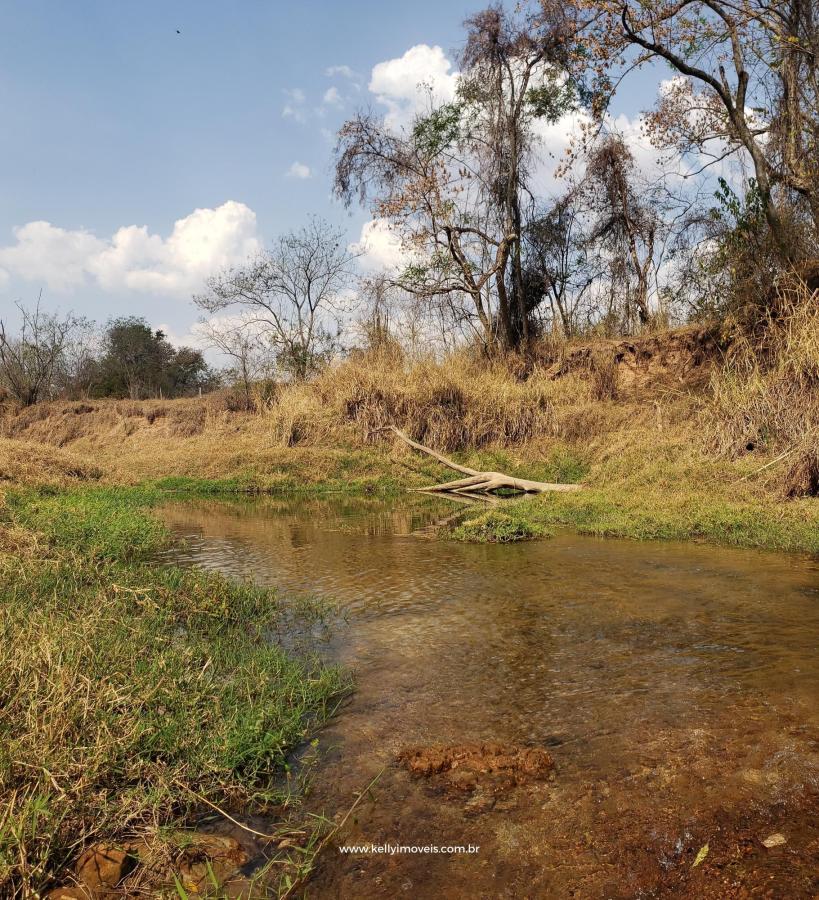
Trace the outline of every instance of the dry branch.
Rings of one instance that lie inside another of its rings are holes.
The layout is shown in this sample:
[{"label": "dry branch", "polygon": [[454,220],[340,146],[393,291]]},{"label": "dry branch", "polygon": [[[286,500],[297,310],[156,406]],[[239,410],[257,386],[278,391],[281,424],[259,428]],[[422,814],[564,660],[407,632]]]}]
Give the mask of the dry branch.
[{"label": "dry branch", "polygon": [[515,478],[500,472],[490,471],[480,471],[458,464],[434,450],[413,440],[394,425],[381,429],[391,431],[411,447],[432,457],[445,466],[466,476],[466,477],[417,489],[425,492],[458,494],[463,496],[488,495],[493,491],[505,489],[526,493],[540,493],[554,491],[563,492],[580,490],[580,484],[551,483]]}]

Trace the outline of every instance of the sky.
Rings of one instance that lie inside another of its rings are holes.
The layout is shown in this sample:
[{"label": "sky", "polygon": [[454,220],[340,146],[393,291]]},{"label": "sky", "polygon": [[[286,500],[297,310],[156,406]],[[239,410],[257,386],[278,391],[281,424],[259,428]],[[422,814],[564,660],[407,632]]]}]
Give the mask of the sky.
[{"label": "sky", "polygon": [[[344,229],[350,242],[367,250],[364,267],[388,261],[395,248],[364,210],[347,211],[331,196],[334,132],[358,108],[374,108],[397,126],[409,121],[421,100],[419,81],[430,82],[440,98],[452,95],[464,18],[487,4],[465,0],[416,0],[412,2],[236,0],[144,0],[128,3],[105,0],[0,0],[0,112],[0,317],[13,321],[15,300],[32,305],[42,290],[42,306],[81,314],[101,322],[118,315],[139,314],[178,342],[192,342],[191,328],[200,314],[190,299],[207,276],[223,266],[239,263],[280,233],[299,226],[315,213]],[[634,78],[614,109],[628,130],[652,102],[658,79],[646,75]],[[559,122],[545,137],[557,152],[565,142],[567,126]]]}]

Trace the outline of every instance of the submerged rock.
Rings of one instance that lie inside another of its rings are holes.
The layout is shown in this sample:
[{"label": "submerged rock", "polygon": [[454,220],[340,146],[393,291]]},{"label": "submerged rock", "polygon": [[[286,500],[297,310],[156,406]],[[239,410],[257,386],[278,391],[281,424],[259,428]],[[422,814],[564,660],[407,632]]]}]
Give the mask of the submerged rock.
[{"label": "submerged rock", "polygon": [[769,849],[779,846],[784,845],[787,841],[786,837],[780,833],[775,833],[762,840],[762,844]]},{"label": "submerged rock", "polygon": [[409,748],[401,752],[398,758],[415,777],[427,777],[443,774],[452,785],[473,788],[478,778],[500,776],[511,779],[517,784],[530,779],[544,779],[550,776],[554,767],[553,758],[546,750],[538,747],[522,747],[510,744],[490,743]]}]

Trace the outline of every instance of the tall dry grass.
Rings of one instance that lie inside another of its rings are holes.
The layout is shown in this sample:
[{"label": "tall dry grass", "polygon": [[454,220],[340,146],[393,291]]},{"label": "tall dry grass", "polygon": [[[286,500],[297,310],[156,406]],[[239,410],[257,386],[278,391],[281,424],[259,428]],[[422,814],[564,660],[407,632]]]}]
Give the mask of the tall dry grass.
[{"label": "tall dry grass", "polygon": [[342,428],[364,440],[374,440],[380,429],[391,424],[403,428],[420,441],[444,451],[451,451],[523,444],[533,438],[560,433],[560,407],[589,399],[589,387],[578,379],[563,379],[559,385],[537,368],[524,379],[504,361],[486,361],[466,353],[454,354],[442,361],[433,359],[407,361],[400,352],[392,350],[359,355],[328,369],[312,382],[287,387],[266,416],[278,440],[290,446],[304,442],[318,443],[329,439]]},{"label": "tall dry grass", "polygon": [[780,454],[787,462],[784,489],[789,496],[819,493],[819,292],[809,293],[802,283],[779,287],[776,308],[753,330],[737,329],[733,336],[731,351],[722,369],[715,371],[711,380],[711,401],[707,408],[706,423],[715,449],[720,453],[735,456],[758,449]]}]

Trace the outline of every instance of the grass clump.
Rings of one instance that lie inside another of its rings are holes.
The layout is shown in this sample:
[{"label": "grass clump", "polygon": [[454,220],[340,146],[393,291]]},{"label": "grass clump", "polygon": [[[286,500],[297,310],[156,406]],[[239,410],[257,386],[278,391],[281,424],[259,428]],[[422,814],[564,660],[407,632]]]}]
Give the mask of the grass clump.
[{"label": "grass clump", "polygon": [[464,522],[452,530],[452,537],[457,541],[472,543],[510,543],[533,539],[545,535],[547,530],[541,525],[522,518],[493,510],[482,515]]},{"label": "grass clump", "polygon": [[119,840],[165,827],[183,825],[198,804],[197,795],[228,809],[281,800],[288,755],[330,714],[348,686],[342,672],[310,658],[294,658],[270,639],[289,606],[271,589],[229,581],[217,574],[148,564],[148,558],[167,543],[167,533],[143,509],[153,498],[150,491],[85,490],[67,493],[26,493],[11,498],[1,529],[14,534],[39,532],[35,555],[20,539],[0,544],[0,897],[32,896],[52,885],[68,862],[91,840]]}]

